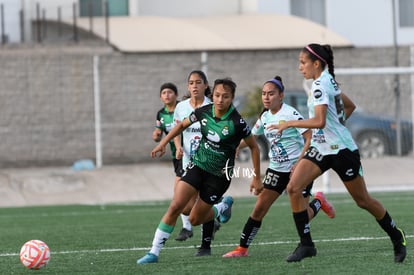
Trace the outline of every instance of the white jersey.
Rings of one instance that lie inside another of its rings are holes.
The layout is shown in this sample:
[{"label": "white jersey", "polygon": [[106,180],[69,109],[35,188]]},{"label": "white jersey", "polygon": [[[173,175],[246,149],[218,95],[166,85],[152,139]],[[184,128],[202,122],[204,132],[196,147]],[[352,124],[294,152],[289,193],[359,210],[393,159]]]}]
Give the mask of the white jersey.
[{"label": "white jersey", "polygon": [[[192,123],[188,128],[184,130],[182,134],[183,152],[184,152],[182,160],[182,167],[185,169],[190,161],[192,155],[193,156],[199,145],[201,138],[201,133],[200,122]],[[190,103],[190,98],[185,100],[178,103],[174,111],[174,121],[175,125],[179,123],[189,116],[194,110],[194,109]],[[204,96],[204,101],[200,107],[211,103],[210,99]]]},{"label": "white jersey", "polygon": [[319,152],[324,155],[337,154],[339,150],[347,148],[352,151],[356,150],[357,146],[354,141],[349,131],[345,126],[345,116],[343,103],[340,95],[341,91],[333,78],[326,68],[322,73],[320,77],[313,82],[308,100],[309,117],[313,118],[315,115],[314,107],[318,105],[327,105],[326,123],[324,129],[312,129],[312,136],[311,145],[318,149]]},{"label": "white jersey", "polygon": [[289,128],[284,130],[281,135],[277,133],[277,129],[270,130],[266,128],[271,125],[283,123],[290,120],[302,120],[303,116],[294,108],[284,103],[281,108],[277,113],[273,114],[269,111],[265,111],[257,121],[252,130],[253,135],[260,135],[264,134],[270,145],[269,156],[270,163],[269,164],[269,168],[279,172],[291,172],[291,168],[297,161],[304,147],[304,140],[302,134],[308,129],[300,128]]}]

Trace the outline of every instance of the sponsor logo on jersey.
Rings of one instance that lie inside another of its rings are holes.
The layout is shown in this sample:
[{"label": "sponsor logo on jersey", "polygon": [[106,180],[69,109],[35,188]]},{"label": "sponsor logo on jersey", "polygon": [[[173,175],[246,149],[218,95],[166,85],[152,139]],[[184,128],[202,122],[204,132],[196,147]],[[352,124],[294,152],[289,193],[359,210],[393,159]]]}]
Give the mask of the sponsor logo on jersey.
[{"label": "sponsor logo on jersey", "polygon": [[208,132],[207,139],[213,142],[217,142],[216,143],[220,142],[220,137],[217,133],[210,130]]},{"label": "sponsor logo on jersey", "polygon": [[211,197],[209,198],[211,202],[213,202],[217,199],[217,195],[211,195],[213,196],[209,196]]},{"label": "sponsor logo on jersey", "polygon": [[322,95],[322,91],[320,90],[315,90],[314,93],[314,97],[315,99],[319,99]]},{"label": "sponsor logo on jersey", "polygon": [[200,138],[199,136],[195,136],[194,138],[190,140],[190,156],[193,156],[197,150],[199,146],[200,142]]},{"label": "sponsor logo on jersey", "polygon": [[243,128],[243,132],[247,133],[246,134],[250,131],[250,127],[246,124],[247,125]]},{"label": "sponsor logo on jersey", "polygon": [[173,123],[169,123],[165,125],[165,128],[167,132],[170,132],[174,125]]},{"label": "sponsor logo on jersey", "polygon": [[199,127],[189,127],[184,131],[193,133],[197,133],[201,132],[201,129]]},{"label": "sponsor logo on jersey", "polygon": [[351,168],[347,170],[345,174],[348,176],[353,176],[354,174],[352,168]]},{"label": "sponsor logo on jersey", "polygon": [[326,141],[324,133],[322,129],[318,129],[318,130],[314,132],[312,136],[312,140],[317,143],[325,143]]}]

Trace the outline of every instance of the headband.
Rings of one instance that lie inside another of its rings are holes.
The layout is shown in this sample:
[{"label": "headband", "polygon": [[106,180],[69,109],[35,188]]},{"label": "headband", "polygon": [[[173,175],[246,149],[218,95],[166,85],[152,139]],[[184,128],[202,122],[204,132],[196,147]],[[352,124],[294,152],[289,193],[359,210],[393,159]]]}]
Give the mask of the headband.
[{"label": "headband", "polygon": [[326,64],[328,64],[324,58],[323,58],[319,55],[313,50],[312,49],[309,45],[305,47],[307,50],[315,56]]},{"label": "headband", "polygon": [[280,90],[282,92],[284,91],[284,87],[283,85],[279,80],[275,79],[271,79],[271,80],[266,81],[266,83],[270,82],[276,85]]}]

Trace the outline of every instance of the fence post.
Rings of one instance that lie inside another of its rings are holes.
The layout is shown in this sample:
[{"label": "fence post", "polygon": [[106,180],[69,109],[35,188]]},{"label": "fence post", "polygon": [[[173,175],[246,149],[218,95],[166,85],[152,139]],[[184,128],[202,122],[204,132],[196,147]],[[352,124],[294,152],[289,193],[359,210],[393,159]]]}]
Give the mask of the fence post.
[{"label": "fence post", "polygon": [[25,41],[25,28],[24,15],[24,11],[22,8],[19,12],[20,26],[20,39],[21,43],[24,43]]},{"label": "fence post", "polygon": [[0,8],[1,24],[0,22],[1,26],[1,43],[4,45],[6,42],[5,28],[4,15],[4,7],[3,3],[0,4]]},{"label": "fence post", "polygon": [[62,23],[61,8],[62,7],[58,6],[57,11],[57,21],[58,27],[57,25],[58,38],[61,38],[62,34]]},{"label": "fence post", "polygon": [[40,4],[38,3],[36,3],[36,26],[37,42],[40,43],[42,42],[41,35],[41,28],[40,11]]},{"label": "fence post", "polygon": [[90,2],[88,6],[89,18],[89,26],[90,30],[89,30],[92,35],[93,31],[93,23],[94,9],[93,2]]},{"label": "fence post", "polygon": [[109,5],[108,1],[105,1],[105,23],[106,37],[106,41],[109,45],[110,41],[110,40],[109,36],[110,34],[109,27]]},{"label": "fence post", "polygon": [[76,13],[77,7],[76,3],[73,3],[73,29],[74,41],[77,42],[79,41],[78,35],[77,22],[77,18]]},{"label": "fence post", "polygon": [[202,70],[208,77],[208,53],[206,51],[202,51],[204,52],[201,52],[201,64]]},{"label": "fence post", "polygon": [[[412,145],[413,143],[412,149],[413,151],[414,152],[414,72],[412,72],[410,76],[411,84],[411,106],[412,124],[413,124],[412,131]],[[413,69],[414,67],[414,46],[410,46],[410,65]]]},{"label": "fence post", "polygon": [[46,10],[44,9],[42,9],[42,40],[45,40],[47,37],[47,27],[46,14]]},{"label": "fence post", "polygon": [[95,137],[96,159],[96,167],[101,169],[102,165],[102,148],[101,127],[101,123],[100,94],[100,90],[99,67],[99,56],[94,54],[93,59],[93,76],[94,98],[95,121]]}]

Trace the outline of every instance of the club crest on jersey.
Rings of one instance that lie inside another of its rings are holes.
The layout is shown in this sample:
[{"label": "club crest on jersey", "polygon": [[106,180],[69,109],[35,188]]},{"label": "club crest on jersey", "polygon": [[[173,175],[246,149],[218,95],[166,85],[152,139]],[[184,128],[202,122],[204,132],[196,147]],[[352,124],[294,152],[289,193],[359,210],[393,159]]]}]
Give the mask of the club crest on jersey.
[{"label": "club crest on jersey", "polygon": [[222,131],[222,133],[221,131],[222,135],[227,136],[229,133],[228,127],[226,126],[225,126]]},{"label": "club crest on jersey", "polygon": [[216,143],[220,142],[220,137],[216,132],[209,130],[208,132],[207,139],[211,141]]}]

